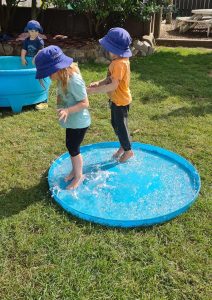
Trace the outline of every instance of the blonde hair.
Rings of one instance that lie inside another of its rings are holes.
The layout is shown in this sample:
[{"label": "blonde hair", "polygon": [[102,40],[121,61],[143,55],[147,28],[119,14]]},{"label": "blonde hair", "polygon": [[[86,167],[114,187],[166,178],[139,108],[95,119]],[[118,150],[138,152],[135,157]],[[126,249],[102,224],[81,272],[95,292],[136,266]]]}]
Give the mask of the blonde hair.
[{"label": "blonde hair", "polygon": [[65,95],[67,93],[68,83],[69,80],[73,74],[73,73],[77,73],[80,74],[80,69],[79,71],[78,64],[76,63],[72,63],[69,67],[61,69],[62,70],[57,71],[58,78],[58,82],[62,83],[61,84],[62,89]]}]

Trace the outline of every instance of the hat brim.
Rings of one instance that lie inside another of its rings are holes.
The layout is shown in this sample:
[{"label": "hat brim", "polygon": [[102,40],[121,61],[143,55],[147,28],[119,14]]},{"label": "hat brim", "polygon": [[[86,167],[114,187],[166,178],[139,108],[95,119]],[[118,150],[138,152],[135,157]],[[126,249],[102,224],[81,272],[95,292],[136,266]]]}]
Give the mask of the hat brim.
[{"label": "hat brim", "polygon": [[28,32],[28,30],[35,30],[39,32],[39,33],[43,33],[43,28],[40,26],[39,28],[35,26],[33,27],[34,26],[30,27],[32,26],[28,27],[27,26],[24,28],[24,32]]},{"label": "hat brim", "polygon": [[109,42],[106,36],[104,37],[103,38],[99,40],[100,45],[106,49],[108,51],[121,57],[127,58],[132,56],[132,53],[129,47],[126,49],[121,49],[117,47],[116,47]]},{"label": "hat brim", "polygon": [[49,66],[49,68],[45,68],[45,69],[40,68],[36,73],[36,79],[42,79],[50,76],[60,70],[68,67],[73,63],[73,59],[63,54],[62,61],[57,63],[57,64]]}]

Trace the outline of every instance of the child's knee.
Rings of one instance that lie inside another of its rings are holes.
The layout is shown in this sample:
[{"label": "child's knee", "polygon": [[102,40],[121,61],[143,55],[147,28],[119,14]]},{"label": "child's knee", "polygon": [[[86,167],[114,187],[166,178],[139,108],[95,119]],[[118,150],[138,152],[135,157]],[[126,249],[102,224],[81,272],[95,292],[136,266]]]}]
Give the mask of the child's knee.
[{"label": "child's knee", "polygon": [[74,157],[80,154],[80,152],[79,148],[77,149],[70,148],[72,149],[69,148],[68,150],[70,155],[72,156],[70,157]]}]

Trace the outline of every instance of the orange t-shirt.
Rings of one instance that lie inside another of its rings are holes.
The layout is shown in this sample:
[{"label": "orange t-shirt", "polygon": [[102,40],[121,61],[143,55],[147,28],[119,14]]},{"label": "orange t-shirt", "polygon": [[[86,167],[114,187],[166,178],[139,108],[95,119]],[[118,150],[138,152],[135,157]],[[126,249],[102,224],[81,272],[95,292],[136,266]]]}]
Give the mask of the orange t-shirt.
[{"label": "orange t-shirt", "polygon": [[110,79],[115,79],[119,81],[119,84],[116,90],[113,91],[108,93],[108,95],[113,103],[114,103],[118,106],[123,106],[127,105],[131,103],[132,99],[129,87],[130,79],[130,63],[128,58],[119,58],[114,60],[113,60],[109,66],[108,73],[108,77],[112,78]]}]

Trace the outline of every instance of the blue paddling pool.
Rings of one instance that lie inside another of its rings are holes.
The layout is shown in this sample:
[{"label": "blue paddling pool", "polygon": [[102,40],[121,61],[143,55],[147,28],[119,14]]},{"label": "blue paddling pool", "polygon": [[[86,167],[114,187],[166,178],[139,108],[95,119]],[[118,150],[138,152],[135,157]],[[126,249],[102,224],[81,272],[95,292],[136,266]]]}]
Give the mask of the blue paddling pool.
[{"label": "blue paddling pool", "polygon": [[108,226],[123,227],[127,227],[148,226],[165,222],[185,212],[197,198],[201,186],[199,174],[192,164],[182,157],[172,152],[162,148],[151,145],[143,144],[137,142],[133,143],[134,157],[127,162],[123,164],[111,159],[112,155],[120,145],[115,142],[106,142],[102,143],[88,145],[81,147],[81,151],[84,161],[84,169],[85,179],[81,185],[75,190],[66,190],[66,186],[71,183],[65,183],[64,178],[71,170],[71,164],[68,152],[62,155],[54,161],[49,170],[48,179],[50,188],[52,195],[58,204],[66,211],[82,219]]}]

